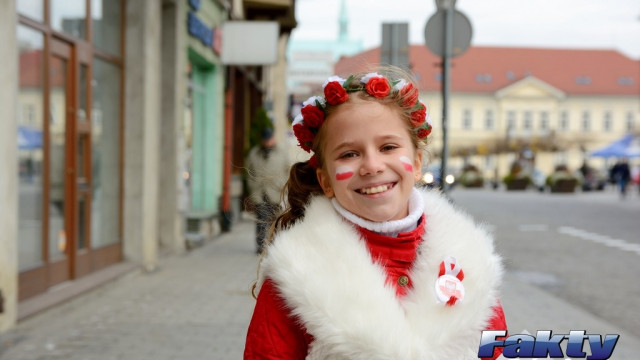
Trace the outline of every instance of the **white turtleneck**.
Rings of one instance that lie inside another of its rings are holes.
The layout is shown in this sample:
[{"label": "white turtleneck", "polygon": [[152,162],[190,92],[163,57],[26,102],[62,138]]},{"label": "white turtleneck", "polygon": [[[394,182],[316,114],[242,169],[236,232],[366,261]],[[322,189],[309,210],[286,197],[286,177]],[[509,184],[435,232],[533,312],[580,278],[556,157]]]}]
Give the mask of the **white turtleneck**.
[{"label": "white turtleneck", "polygon": [[369,230],[383,235],[396,237],[398,233],[411,231],[417,227],[418,221],[424,213],[424,204],[420,193],[417,189],[413,188],[412,192],[409,199],[409,215],[401,219],[379,222],[375,222],[364,219],[341,206],[335,197],[330,200],[336,211],[347,220],[359,226]]}]

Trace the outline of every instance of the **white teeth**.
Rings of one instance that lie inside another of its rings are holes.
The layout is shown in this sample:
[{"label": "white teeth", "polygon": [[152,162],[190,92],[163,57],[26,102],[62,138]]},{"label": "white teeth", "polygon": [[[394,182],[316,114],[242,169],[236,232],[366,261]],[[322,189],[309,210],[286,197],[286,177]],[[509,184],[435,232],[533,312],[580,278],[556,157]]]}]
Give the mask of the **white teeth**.
[{"label": "white teeth", "polygon": [[389,189],[389,186],[387,185],[383,185],[379,186],[370,188],[365,188],[361,189],[361,193],[368,194],[374,194],[378,193],[383,192]]}]

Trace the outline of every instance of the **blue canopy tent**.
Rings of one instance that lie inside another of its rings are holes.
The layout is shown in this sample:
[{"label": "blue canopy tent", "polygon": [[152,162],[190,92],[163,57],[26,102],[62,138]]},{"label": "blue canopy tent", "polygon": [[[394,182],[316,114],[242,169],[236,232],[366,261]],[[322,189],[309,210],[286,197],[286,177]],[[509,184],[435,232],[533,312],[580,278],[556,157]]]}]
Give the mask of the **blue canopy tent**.
[{"label": "blue canopy tent", "polygon": [[629,134],[618,140],[600,149],[594,151],[590,153],[590,156],[601,157],[628,157],[626,158],[640,157],[640,137]]},{"label": "blue canopy tent", "polygon": [[17,136],[18,148],[21,150],[32,150],[42,148],[42,131],[40,130],[30,128],[23,126],[19,126],[18,129],[18,138]]}]

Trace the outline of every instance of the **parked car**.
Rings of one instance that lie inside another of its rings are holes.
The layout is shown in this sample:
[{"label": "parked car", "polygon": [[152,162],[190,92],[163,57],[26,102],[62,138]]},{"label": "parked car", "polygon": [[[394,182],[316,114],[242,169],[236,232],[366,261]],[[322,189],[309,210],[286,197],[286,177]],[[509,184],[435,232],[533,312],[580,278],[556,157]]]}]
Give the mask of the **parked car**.
[{"label": "parked car", "polygon": [[[438,187],[440,183],[440,166],[438,165],[436,166],[432,166],[422,169],[422,173],[423,173],[421,181],[423,186],[430,188]],[[448,189],[453,188],[456,184],[456,178],[453,171],[449,168],[445,177],[445,183]]]}]

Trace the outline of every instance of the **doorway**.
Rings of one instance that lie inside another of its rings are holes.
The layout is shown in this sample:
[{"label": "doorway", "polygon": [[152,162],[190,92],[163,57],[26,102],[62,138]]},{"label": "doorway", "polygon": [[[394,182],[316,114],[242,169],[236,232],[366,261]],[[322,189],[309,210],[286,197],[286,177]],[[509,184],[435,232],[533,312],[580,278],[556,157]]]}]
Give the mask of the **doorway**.
[{"label": "doorway", "polygon": [[44,106],[46,115],[43,121],[44,155],[42,210],[43,218],[42,245],[39,250],[41,259],[38,265],[19,274],[19,301],[46,291],[56,285],[91,272],[90,236],[91,232],[91,131],[90,112],[91,86],[90,75],[90,52],[83,48],[82,44],[68,42],[52,37],[50,43],[46,65],[45,78],[46,87]]}]

